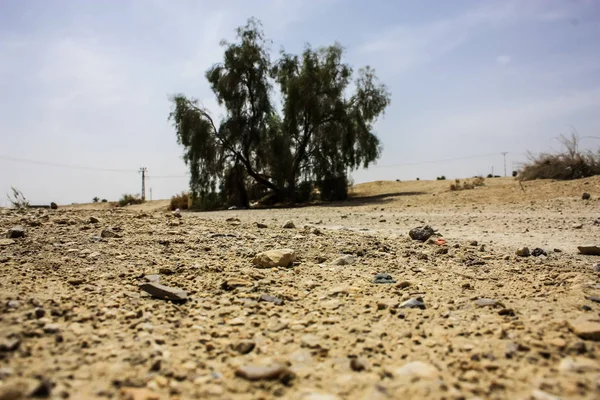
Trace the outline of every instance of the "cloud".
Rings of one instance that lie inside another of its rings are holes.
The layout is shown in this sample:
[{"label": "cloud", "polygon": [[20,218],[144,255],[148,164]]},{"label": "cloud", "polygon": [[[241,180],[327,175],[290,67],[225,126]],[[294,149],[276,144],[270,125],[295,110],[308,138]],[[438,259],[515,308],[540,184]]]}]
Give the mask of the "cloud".
[{"label": "cloud", "polygon": [[497,56],[496,59],[500,64],[506,65],[510,63],[511,63],[511,56],[505,55],[499,55],[501,56]]}]

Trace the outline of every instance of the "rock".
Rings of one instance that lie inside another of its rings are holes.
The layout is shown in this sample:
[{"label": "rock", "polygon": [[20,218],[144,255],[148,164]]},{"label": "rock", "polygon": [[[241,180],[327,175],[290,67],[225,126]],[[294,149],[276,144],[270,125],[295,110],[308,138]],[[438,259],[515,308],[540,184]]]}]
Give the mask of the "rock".
[{"label": "rock", "polygon": [[13,226],[15,227],[9,229],[6,235],[7,239],[12,239],[21,238],[26,236],[26,232],[24,227],[20,226]]},{"label": "rock", "polygon": [[31,392],[29,396],[35,398],[46,398],[50,397],[53,386],[52,382],[46,378],[41,378],[37,384]]},{"label": "rock", "polygon": [[485,298],[481,298],[474,301],[474,304],[479,307],[493,307],[491,308],[498,307],[503,307],[504,309],[504,305],[500,302],[496,300],[492,299]]},{"label": "rock", "polygon": [[250,381],[269,380],[280,380],[285,382],[289,382],[294,378],[294,374],[285,366],[281,364],[274,364],[269,366],[251,365],[242,366],[235,371],[236,376]]},{"label": "rock", "polygon": [[557,396],[548,393],[540,390],[533,390],[531,396],[534,400],[561,400],[561,398]]},{"label": "rock", "polygon": [[600,263],[595,263],[592,268],[594,272],[600,273]]},{"label": "rock", "polygon": [[287,229],[293,229],[295,228],[295,224],[290,219],[283,224],[282,228]]},{"label": "rock", "polygon": [[351,255],[345,255],[340,257],[333,261],[333,264],[341,266],[354,264],[356,261],[356,257]]},{"label": "rock", "polygon": [[573,333],[583,339],[587,340],[600,341],[600,320],[598,317],[594,318],[593,316],[587,317],[585,314],[576,319],[568,321],[569,326]]},{"label": "rock", "polygon": [[37,319],[43,318],[46,314],[46,311],[42,308],[36,308],[34,312],[35,315]]},{"label": "rock", "polygon": [[407,281],[402,281],[394,285],[398,288],[403,289],[408,287],[411,286],[411,283]]},{"label": "rock", "polygon": [[177,288],[172,288],[158,283],[152,282],[140,284],[139,288],[144,291],[148,293],[154,297],[166,300],[181,301],[185,301],[188,297],[187,292]]},{"label": "rock", "polygon": [[586,245],[582,246],[578,246],[578,249],[581,254],[586,255],[596,255],[596,256],[600,255],[600,246],[594,245]]},{"label": "rock", "polygon": [[14,244],[16,242],[13,239],[3,238],[1,239],[0,240],[0,246],[6,246]]},{"label": "rock", "polygon": [[255,348],[256,344],[254,341],[248,340],[243,340],[233,345],[233,349],[239,353],[244,355],[249,353]]},{"label": "rock", "polygon": [[350,361],[350,367],[353,371],[360,372],[367,369],[368,365],[366,361],[362,358],[358,357],[360,358],[352,358]]},{"label": "rock", "polygon": [[68,282],[69,284],[74,286],[78,286],[84,283],[85,281],[84,279],[80,278],[71,278],[73,279],[69,279]]},{"label": "rock", "polygon": [[575,373],[594,372],[600,371],[600,364],[598,361],[590,359],[578,357],[576,358],[567,357],[562,360],[561,361],[558,368],[561,372],[571,373]]},{"label": "rock", "polygon": [[575,229],[581,229],[583,228],[583,224],[579,223],[580,224],[576,224],[572,225],[572,228]]},{"label": "rock", "polygon": [[256,222],[256,227],[260,229],[264,229],[269,227],[266,224],[258,222]]},{"label": "rock", "polygon": [[415,297],[417,298],[412,298],[404,302],[399,305],[399,308],[416,308],[424,310],[426,307],[422,298],[420,297]]},{"label": "rock", "polygon": [[175,274],[174,270],[168,267],[163,267],[159,268],[159,274],[166,275],[171,275]]},{"label": "rock", "polygon": [[530,251],[528,247],[524,247],[517,249],[517,250],[515,254],[520,257],[529,257],[530,255]]},{"label": "rock", "polygon": [[290,249],[278,249],[276,250],[272,250],[266,251],[262,253],[257,254],[253,260],[253,264],[261,268],[286,267],[293,263],[296,257],[294,250]]},{"label": "rock", "polygon": [[547,252],[540,248],[535,248],[532,252],[531,254],[535,257],[543,256],[547,256]]},{"label": "rock", "polygon": [[590,193],[584,192],[582,195],[582,200],[589,200],[591,197]]},{"label": "rock", "polygon": [[416,240],[423,242],[427,241],[431,236],[435,234],[435,230],[431,227],[429,225],[425,225],[427,226],[413,228],[409,231],[409,235],[411,239]]},{"label": "rock", "polygon": [[391,275],[383,273],[377,273],[374,278],[373,283],[378,284],[392,284],[398,282],[394,279],[393,279]]},{"label": "rock", "polygon": [[0,352],[11,352],[16,350],[20,347],[21,340],[17,338],[8,338],[4,339],[0,339]]},{"label": "rock", "polygon": [[177,209],[173,211],[172,215],[177,218],[181,218],[182,217],[181,212],[179,208],[177,208]]},{"label": "rock", "polygon": [[51,202],[50,207],[51,209],[56,210],[58,207],[56,203],[55,202]]},{"label": "rock", "polygon": [[410,362],[401,367],[390,370],[388,371],[396,378],[405,377],[410,378],[433,379],[437,378],[439,375],[439,371],[432,365],[424,362],[418,361],[413,361],[415,362]]},{"label": "rock", "polygon": [[277,305],[283,305],[284,303],[283,299],[273,296],[266,294],[262,294],[259,300],[264,302],[268,302],[273,303]]},{"label": "rock", "polygon": [[95,224],[100,222],[100,221],[97,217],[93,216],[90,216],[89,219],[89,223],[91,223]]},{"label": "rock", "polygon": [[13,381],[7,382],[0,385],[0,400],[18,400],[30,398],[30,395],[36,387],[37,383],[35,380],[27,379],[19,379]]},{"label": "rock", "polygon": [[7,302],[6,306],[10,309],[16,309],[20,307],[20,302],[16,300],[11,300]]},{"label": "rock", "polygon": [[249,281],[242,279],[236,278],[232,278],[225,281],[221,284],[221,289],[228,291],[232,290],[239,287],[249,287],[253,286],[253,283]]},{"label": "rock", "polygon": [[50,334],[54,334],[59,332],[60,331],[60,327],[56,324],[49,323],[49,324],[44,325],[43,330],[45,333]]},{"label": "rock", "polygon": [[14,370],[12,368],[6,367],[1,367],[0,370],[0,380],[3,380],[13,375],[14,374]]},{"label": "rock", "polygon": [[120,396],[121,396],[120,400],[160,400],[160,396],[149,389],[146,388],[129,387],[120,389]]},{"label": "rock", "polygon": [[111,230],[105,229],[101,231],[101,238],[118,238],[121,236]]},{"label": "rock", "polygon": [[158,283],[160,280],[160,275],[154,274],[148,274],[150,275],[145,275],[143,279],[147,282],[149,282]]}]

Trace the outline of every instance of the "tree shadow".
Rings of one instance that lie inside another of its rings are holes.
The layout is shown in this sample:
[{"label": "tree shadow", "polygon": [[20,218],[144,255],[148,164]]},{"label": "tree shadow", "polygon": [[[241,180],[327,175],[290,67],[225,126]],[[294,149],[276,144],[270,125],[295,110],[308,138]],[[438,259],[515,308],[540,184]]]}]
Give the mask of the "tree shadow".
[{"label": "tree shadow", "polygon": [[358,206],[378,204],[386,204],[392,202],[398,197],[415,196],[427,194],[427,192],[417,191],[408,191],[404,192],[396,192],[367,196],[354,196],[350,195],[348,199],[344,201],[332,202],[326,202],[315,204],[315,206],[324,207],[343,207]]}]

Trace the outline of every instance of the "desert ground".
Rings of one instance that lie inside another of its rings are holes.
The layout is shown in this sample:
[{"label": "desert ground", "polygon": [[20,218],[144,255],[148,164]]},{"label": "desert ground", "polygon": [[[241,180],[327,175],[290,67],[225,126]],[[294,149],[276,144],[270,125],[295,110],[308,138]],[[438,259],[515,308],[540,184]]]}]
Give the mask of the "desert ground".
[{"label": "desert ground", "polygon": [[[167,210],[168,200],[121,208],[98,204],[61,206],[57,209],[0,210],[0,254],[0,400],[39,397],[62,399],[286,399],[323,400],[346,399],[600,399],[600,303],[599,256],[579,254],[577,246],[600,243],[600,177],[567,182],[539,181],[519,183],[511,178],[487,179],[484,187],[458,192],[450,192],[448,181],[376,182],[354,186],[350,201],[306,207],[210,212],[182,212],[180,217]],[[428,224],[438,232],[425,242],[409,238],[410,229]],[[545,255],[523,257],[515,253],[523,247],[544,249]],[[157,282],[177,290],[168,299],[160,298]],[[584,192],[590,193],[590,200],[581,199]]]}]

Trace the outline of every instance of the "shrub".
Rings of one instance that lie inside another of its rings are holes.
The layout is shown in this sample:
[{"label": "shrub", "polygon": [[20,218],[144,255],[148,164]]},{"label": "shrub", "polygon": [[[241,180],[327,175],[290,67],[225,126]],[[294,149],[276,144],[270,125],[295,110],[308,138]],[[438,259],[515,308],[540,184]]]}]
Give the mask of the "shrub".
[{"label": "shrub", "polygon": [[438,180],[446,180],[446,178],[443,174],[442,176],[435,178]]},{"label": "shrub", "polygon": [[420,181],[420,178],[418,177],[415,179],[418,181]]},{"label": "shrub", "polygon": [[488,178],[492,178],[495,177],[491,174],[488,174],[487,177]]},{"label": "shrub", "polygon": [[93,203],[98,203],[100,199],[99,200],[99,196],[98,198],[97,196],[93,198]]},{"label": "shrub", "polygon": [[528,154],[529,162],[523,165],[522,170],[518,176],[520,180],[551,179],[562,180],[569,180],[582,178],[596,175],[600,175],[600,152],[594,153],[590,151],[579,151],[579,137],[576,133],[572,133],[570,137],[563,135],[559,136],[559,140],[563,146],[563,151],[555,154],[545,153],[541,153],[538,155]]},{"label": "shrub", "polygon": [[328,201],[339,201],[346,200],[348,196],[348,182],[346,176],[341,176],[337,177],[331,177],[323,179],[322,181],[318,183],[318,186],[320,193],[321,200]]},{"label": "shrub", "polygon": [[172,210],[181,209],[179,210],[184,210],[188,209],[188,205],[189,193],[185,192],[181,192],[180,194],[172,196],[170,203],[170,209]]},{"label": "shrub", "polygon": [[14,208],[20,209],[27,208],[31,205],[30,204],[21,191],[14,187],[11,187],[12,192],[12,196],[9,194],[7,194],[7,198]]},{"label": "shrub", "polygon": [[140,195],[125,194],[124,193],[118,203],[120,207],[128,206],[126,205],[140,204],[143,202],[139,196]]},{"label": "shrub", "polygon": [[483,186],[485,185],[485,181],[483,177],[475,177],[473,179],[469,180],[468,180],[462,183],[459,179],[456,179],[454,183],[450,185],[450,191],[471,190],[477,188],[475,187]]},{"label": "shrub", "polygon": [[512,171],[512,177],[517,177],[518,175],[518,171]]}]

